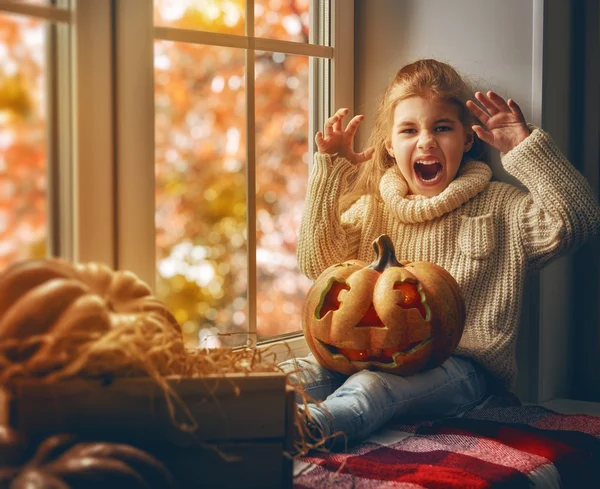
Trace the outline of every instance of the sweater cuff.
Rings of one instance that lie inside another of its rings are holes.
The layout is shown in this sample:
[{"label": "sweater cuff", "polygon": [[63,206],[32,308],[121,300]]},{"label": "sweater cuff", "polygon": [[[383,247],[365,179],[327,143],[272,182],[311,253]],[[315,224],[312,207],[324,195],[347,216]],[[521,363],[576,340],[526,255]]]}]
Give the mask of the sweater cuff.
[{"label": "sweater cuff", "polygon": [[504,169],[527,186],[533,178],[539,169],[544,168],[544,172],[556,183],[560,183],[563,178],[569,174],[565,164],[565,157],[555,144],[549,134],[532,124],[528,124],[531,134],[514,148],[505,154],[501,153],[501,159]]},{"label": "sweater cuff", "polygon": [[344,181],[358,171],[358,166],[353,164],[347,159],[340,157],[332,158],[330,154],[316,152],[314,156],[313,176],[319,181],[323,178],[331,178],[331,176],[335,174],[337,178],[343,177]]}]

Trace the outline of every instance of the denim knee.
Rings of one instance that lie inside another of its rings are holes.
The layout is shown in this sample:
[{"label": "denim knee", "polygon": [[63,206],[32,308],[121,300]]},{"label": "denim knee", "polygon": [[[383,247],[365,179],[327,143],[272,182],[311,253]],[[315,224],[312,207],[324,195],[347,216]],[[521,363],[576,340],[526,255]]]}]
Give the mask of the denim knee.
[{"label": "denim knee", "polygon": [[[306,373],[308,369],[305,365],[303,369],[304,359],[291,359],[283,362],[278,365],[287,376],[288,380],[295,386],[299,386],[304,387],[307,383]],[[302,403],[302,397],[297,391],[296,398],[296,403]],[[299,373],[302,379],[303,380],[299,381]]]},{"label": "denim knee", "polygon": [[308,384],[316,380],[318,367],[312,362],[303,358],[296,359],[291,359],[283,362],[278,365],[283,371],[283,372],[288,374],[288,378],[295,384],[299,383],[298,374],[301,376],[300,382],[304,385]]},{"label": "denim knee", "polygon": [[349,377],[347,381],[332,395],[336,397],[341,396],[352,395],[366,411],[381,410],[386,410],[393,402],[393,396],[389,385],[385,379],[385,375],[379,372],[368,370],[362,370]]},{"label": "denim knee", "polygon": [[[322,366],[312,357],[307,357],[283,362],[279,365],[282,370],[287,373],[290,381],[295,385],[301,385],[303,392],[309,396],[307,400],[312,402],[323,400],[338,388],[345,380],[347,376],[329,370]],[[297,403],[303,403],[304,399],[298,391],[296,397]]]}]

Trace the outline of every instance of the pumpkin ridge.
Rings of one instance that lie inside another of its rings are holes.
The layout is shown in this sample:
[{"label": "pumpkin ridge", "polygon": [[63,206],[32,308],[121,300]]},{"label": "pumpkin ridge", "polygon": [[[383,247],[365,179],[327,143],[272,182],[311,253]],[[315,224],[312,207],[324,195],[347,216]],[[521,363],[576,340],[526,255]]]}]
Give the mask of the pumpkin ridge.
[{"label": "pumpkin ridge", "polygon": [[[38,349],[32,351],[19,353],[30,353],[31,364],[39,368],[49,368],[55,364],[60,365],[62,361],[61,353],[63,357],[66,351],[70,351],[83,343],[97,339],[110,329],[109,318],[100,297],[82,295],[73,302],[62,312],[55,322],[52,331],[52,341],[48,342],[42,341]],[[47,333],[38,336],[43,340]]]},{"label": "pumpkin ridge", "polygon": [[5,452],[21,452],[15,460],[7,459],[0,461],[0,485],[13,488],[22,488],[27,487],[60,489],[77,488],[93,488],[168,489],[178,487],[175,478],[162,462],[150,453],[139,447],[123,443],[79,440],[76,436],[69,434],[55,434],[41,441],[32,455],[30,446],[38,440],[24,435],[21,431],[6,428],[3,433],[0,428],[0,448]]},{"label": "pumpkin ridge", "polygon": [[89,286],[90,292],[104,298],[109,296],[109,290],[111,283],[113,280],[113,272],[108,266],[100,263],[91,262],[86,264],[78,264],[74,266],[74,271],[78,279]]},{"label": "pumpkin ridge", "polygon": [[8,267],[3,273],[3,279],[0,283],[0,316],[2,316],[20,297],[31,289],[40,285],[50,280],[60,278],[69,278],[64,269],[60,260],[53,260],[49,261],[48,265],[42,260],[27,261],[17,262]]},{"label": "pumpkin ridge", "polygon": [[129,465],[147,481],[153,481],[153,487],[165,487],[173,485],[174,481],[170,474],[162,464],[157,464],[151,455],[143,451],[128,445],[119,443],[91,443],[81,443],[71,448],[68,453],[68,456],[107,458],[114,458],[123,462]]},{"label": "pumpkin ridge", "polygon": [[21,339],[44,333],[47,322],[53,323],[60,315],[63,308],[87,292],[86,288],[80,283],[72,279],[56,278],[42,284],[35,288],[30,290],[18,299],[0,320],[0,340],[10,338]]},{"label": "pumpkin ridge", "polygon": [[[62,457],[46,465],[46,470],[52,475],[74,484],[97,480],[99,473],[102,473],[102,477],[109,480],[118,487],[126,487],[119,484],[127,483],[127,487],[144,489],[149,487],[139,473],[122,461],[114,459],[90,457],[74,458],[67,458],[66,453]],[[65,456],[65,460],[61,459]]]}]

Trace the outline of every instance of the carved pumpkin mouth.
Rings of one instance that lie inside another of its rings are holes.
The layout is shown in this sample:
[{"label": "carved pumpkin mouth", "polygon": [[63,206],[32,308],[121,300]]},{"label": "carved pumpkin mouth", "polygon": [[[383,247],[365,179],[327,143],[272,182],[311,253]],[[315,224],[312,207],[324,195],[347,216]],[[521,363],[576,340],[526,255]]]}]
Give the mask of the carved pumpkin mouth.
[{"label": "carved pumpkin mouth", "polygon": [[400,346],[392,348],[385,348],[373,356],[366,348],[362,350],[339,348],[321,341],[317,340],[321,346],[327,350],[332,356],[336,357],[342,356],[351,362],[365,362],[382,364],[388,366],[396,366],[395,356],[399,354],[402,355],[411,355],[428,345],[432,340],[431,336],[425,340],[413,342],[405,346]]}]

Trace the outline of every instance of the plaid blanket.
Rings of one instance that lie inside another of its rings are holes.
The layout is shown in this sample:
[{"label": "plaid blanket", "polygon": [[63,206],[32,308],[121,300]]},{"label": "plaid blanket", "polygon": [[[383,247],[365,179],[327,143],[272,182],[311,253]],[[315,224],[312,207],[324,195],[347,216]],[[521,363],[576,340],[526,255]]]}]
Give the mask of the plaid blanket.
[{"label": "plaid blanket", "polygon": [[294,489],[334,487],[338,489],[352,488],[459,489],[484,488],[589,489],[600,488],[600,417],[585,415],[564,415],[537,405],[521,406],[515,397],[490,397],[475,409],[459,417],[390,425],[343,453],[320,453],[303,457],[295,462]]}]

